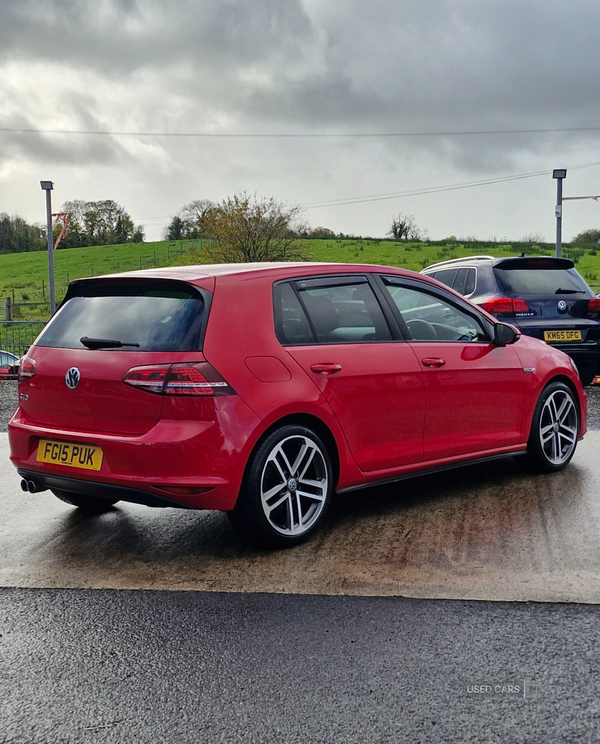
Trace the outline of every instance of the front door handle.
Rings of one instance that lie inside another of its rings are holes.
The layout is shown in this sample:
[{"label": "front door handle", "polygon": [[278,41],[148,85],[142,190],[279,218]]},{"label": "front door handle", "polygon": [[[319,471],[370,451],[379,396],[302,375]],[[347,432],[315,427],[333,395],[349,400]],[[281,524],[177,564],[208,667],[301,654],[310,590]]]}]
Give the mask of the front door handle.
[{"label": "front door handle", "polygon": [[342,367],[340,364],[334,363],[317,363],[310,366],[312,372],[326,376],[330,376],[337,373],[341,371]]},{"label": "front door handle", "polygon": [[443,367],[446,363],[444,359],[431,357],[429,358],[425,358],[421,360],[423,366],[430,368],[435,368],[435,369]]}]

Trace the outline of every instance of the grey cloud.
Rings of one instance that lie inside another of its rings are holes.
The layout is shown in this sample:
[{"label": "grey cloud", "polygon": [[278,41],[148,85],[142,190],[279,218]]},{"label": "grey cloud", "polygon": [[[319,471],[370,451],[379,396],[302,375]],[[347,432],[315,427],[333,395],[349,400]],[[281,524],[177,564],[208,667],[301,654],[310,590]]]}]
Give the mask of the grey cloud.
[{"label": "grey cloud", "polygon": [[[116,137],[108,136],[68,136],[57,134],[22,133],[16,132],[2,132],[0,138],[0,161],[19,160],[28,160],[46,164],[50,163],[69,164],[80,166],[99,165],[108,166],[131,161],[131,156],[123,147]],[[63,100],[63,110],[71,111],[74,124],[73,128],[96,130],[103,128],[82,102],[74,96],[70,106],[67,100]],[[40,121],[26,116],[0,116],[0,129],[33,130],[40,128]]]},{"label": "grey cloud", "polygon": [[[136,73],[143,73],[156,91],[154,108],[145,100],[135,110],[140,129],[151,129],[157,109],[179,103],[190,115],[178,126],[180,130],[198,129],[208,121],[227,121],[238,131],[270,131],[417,132],[594,126],[600,119],[600,74],[596,37],[600,22],[600,5],[583,0],[527,0],[416,0],[399,3],[395,0],[304,0],[187,0],[175,3],[164,0],[100,0],[94,4],[77,0],[0,0],[0,62],[44,61],[75,70],[89,70],[121,84],[130,80],[132,101],[136,101]],[[524,153],[543,149],[552,138],[541,135],[483,138],[421,139],[385,143],[391,154],[423,150],[467,168],[504,164]],[[98,118],[103,102],[91,95],[73,115],[73,127]],[[80,146],[90,158],[119,155],[118,143],[91,141]],[[561,147],[584,135],[566,135],[556,141]]]},{"label": "grey cloud", "polygon": [[283,52],[301,54],[303,37],[310,32],[310,22],[298,0],[206,0],[199,2],[188,0],[172,3],[162,0],[104,0],[94,3],[77,0],[51,0],[41,3],[36,0],[0,0],[0,14],[3,20],[0,30],[1,58],[23,60],[33,58],[125,74],[149,68],[161,71],[165,65],[187,62],[218,67],[277,59]]}]

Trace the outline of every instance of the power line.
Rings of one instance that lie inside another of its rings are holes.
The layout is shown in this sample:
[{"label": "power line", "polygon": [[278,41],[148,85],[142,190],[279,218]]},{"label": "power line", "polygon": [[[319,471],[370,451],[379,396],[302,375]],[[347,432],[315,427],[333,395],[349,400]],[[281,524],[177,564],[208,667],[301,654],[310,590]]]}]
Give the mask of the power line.
[{"label": "power line", "polygon": [[[335,206],[340,206],[380,201],[412,196],[432,194],[465,189],[544,176],[551,174],[553,170],[546,170],[529,173],[507,176],[436,187],[430,187],[400,192],[396,192],[359,197],[352,197],[341,199],[307,203],[302,205],[305,209],[314,209]],[[600,161],[570,167],[566,170],[576,170],[600,165]]]},{"label": "power line", "polygon": [[550,171],[542,171],[534,173],[509,176],[450,185],[435,187],[430,187],[405,191],[359,197],[308,203],[303,205],[305,208],[310,209],[331,206],[338,206],[377,201],[412,196],[421,195],[473,188],[481,186],[547,175]]},{"label": "power line", "polygon": [[[315,209],[336,206],[341,206],[387,200],[412,196],[432,194],[465,189],[544,176],[551,174],[553,170],[545,170],[534,172],[500,177],[435,187],[430,187],[399,192],[395,192],[357,197],[350,197],[342,199],[309,202],[299,205],[305,209]],[[600,166],[600,160],[590,163],[567,167],[570,171]],[[152,220],[167,220],[171,217],[148,217],[146,218],[134,218],[136,222],[140,222]]]},{"label": "power line", "polygon": [[94,130],[44,129],[30,128],[12,128],[0,127],[0,132],[5,133],[29,135],[63,135],[96,136],[147,137],[172,138],[229,138],[233,139],[252,138],[256,139],[315,138],[398,138],[471,136],[488,135],[543,134],[578,132],[591,132],[600,131],[600,126],[584,127],[542,128],[504,130],[431,131],[411,132],[323,132],[301,133],[268,133],[182,132],[154,132],[140,131]]}]

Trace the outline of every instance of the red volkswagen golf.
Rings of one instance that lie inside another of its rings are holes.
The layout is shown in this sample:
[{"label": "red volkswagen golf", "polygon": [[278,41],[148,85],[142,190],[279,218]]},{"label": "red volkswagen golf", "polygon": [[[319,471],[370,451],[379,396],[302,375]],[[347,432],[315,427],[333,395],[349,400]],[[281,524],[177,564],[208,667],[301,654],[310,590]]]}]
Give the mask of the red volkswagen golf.
[{"label": "red volkswagen golf", "polygon": [[121,500],[149,505],[225,510],[238,530],[262,545],[289,546],[306,539],[322,522],[334,491],[343,492],[416,474],[503,456],[524,455],[541,471],[557,471],[568,465],[586,428],[586,398],[573,362],[565,354],[500,322],[437,281],[405,270],[378,266],[304,263],[198,266],[144,271],[73,281],[60,308],[22,360],[19,375],[19,406],[8,426],[12,460],[29,492],[51,490],[59,499],[82,509],[101,511]]}]

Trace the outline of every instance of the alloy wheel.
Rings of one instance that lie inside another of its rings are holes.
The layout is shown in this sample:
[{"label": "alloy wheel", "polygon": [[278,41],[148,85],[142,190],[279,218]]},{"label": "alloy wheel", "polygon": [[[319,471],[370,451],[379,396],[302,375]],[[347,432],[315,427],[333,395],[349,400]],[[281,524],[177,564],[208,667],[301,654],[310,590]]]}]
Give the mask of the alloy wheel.
[{"label": "alloy wheel", "polygon": [[306,435],[293,435],[283,439],[274,446],[266,458],[260,480],[260,496],[262,508],[266,518],[272,528],[281,535],[292,536],[300,536],[307,532],[318,519],[326,505],[329,491],[329,479],[328,470],[324,455],[317,443]]},{"label": "alloy wheel", "polygon": [[578,415],[572,396],[565,390],[559,389],[550,394],[544,404],[541,413],[539,427],[540,445],[548,461],[554,465],[561,465],[570,459],[576,446],[578,433]]}]

